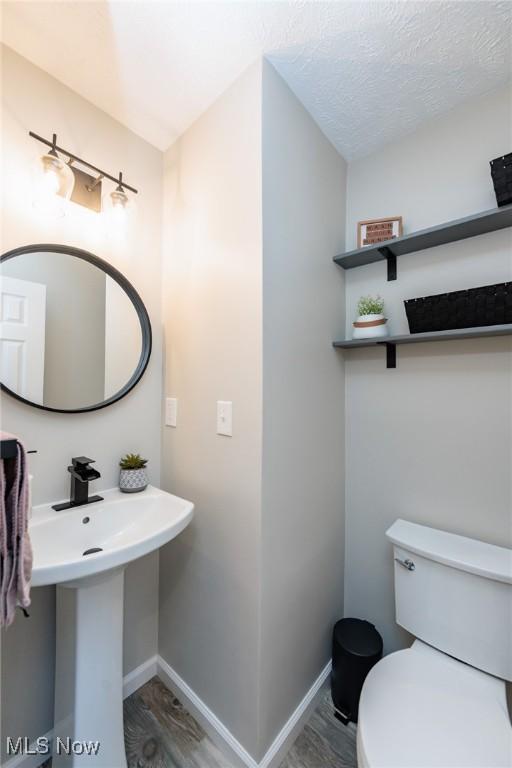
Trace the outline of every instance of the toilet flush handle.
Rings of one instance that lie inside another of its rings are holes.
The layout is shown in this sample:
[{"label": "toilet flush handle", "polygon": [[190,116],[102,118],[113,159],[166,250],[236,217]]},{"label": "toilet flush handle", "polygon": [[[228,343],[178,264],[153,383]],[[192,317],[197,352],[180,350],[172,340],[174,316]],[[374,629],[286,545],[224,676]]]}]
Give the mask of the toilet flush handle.
[{"label": "toilet flush handle", "polygon": [[408,559],[403,560],[399,558],[395,558],[395,561],[398,563],[403,567],[410,571],[414,571],[415,569],[415,565],[413,561],[407,558]]}]

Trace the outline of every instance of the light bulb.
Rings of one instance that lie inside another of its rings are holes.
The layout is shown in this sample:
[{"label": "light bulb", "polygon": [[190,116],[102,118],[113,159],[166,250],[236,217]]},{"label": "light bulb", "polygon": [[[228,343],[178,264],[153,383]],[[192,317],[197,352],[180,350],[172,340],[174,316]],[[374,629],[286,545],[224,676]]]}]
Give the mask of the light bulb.
[{"label": "light bulb", "polygon": [[43,190],[49,195],[58,193],[60,186],[60,181],[58,176],[54,169],[50,168],[46,168],[43,173],[42,186]]},{"label": "light bulb", "polygon": [[120,205],[114,205],[112,208],[112,215],[116,220],[121,222],[125,220],[127,216],[127,211],[125,207]]}]

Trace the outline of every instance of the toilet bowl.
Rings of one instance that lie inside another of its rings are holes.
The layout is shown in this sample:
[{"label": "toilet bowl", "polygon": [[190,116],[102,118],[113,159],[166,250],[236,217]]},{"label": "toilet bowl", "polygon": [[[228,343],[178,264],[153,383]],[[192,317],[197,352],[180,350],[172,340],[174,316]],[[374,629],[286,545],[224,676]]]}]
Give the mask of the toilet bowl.
[{"label": "toilet bowl", "polygon": [[507,549],[398,520],[386,534],[394,544],[395,574],[395,595],[397,622],[417,637],[410,648],[387,655],[372,669],[365,681],[360,700],[357,739],[358,768],[512,768],[512,727],[507,706],[505,680],[512,679],[512,552]]},{"label": "toilet bowl", "polygon": [[444,768],[455,766],[459,768],[509,768],[512,764],[512,729],[508,714],[504,681],[475,669],[444,654],[416,640],[410,649],[396,652],[387,656],[373,668],[365,682],[360,702],[357,738],[358,768]]}]

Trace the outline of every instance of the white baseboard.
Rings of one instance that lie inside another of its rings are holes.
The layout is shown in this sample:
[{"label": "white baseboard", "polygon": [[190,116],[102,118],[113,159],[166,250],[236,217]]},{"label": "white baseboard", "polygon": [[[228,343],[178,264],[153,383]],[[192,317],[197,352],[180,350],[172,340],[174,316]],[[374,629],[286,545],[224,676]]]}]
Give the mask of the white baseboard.
[{"label": "white baseboard", "polygon": [[[262,759],[259,763],[253,758],[228,729],[179,675],[161,656],[155,655],[123,677],[123,697],[126,698],[156,675],[169,687],[197,720],[212,739],[234,764],[244,768],[276,768],[280,763],[302,729],[316,703],[319,694],[331,671],[331,663],[329,662],[278,734]],[[37,768],[51,756],[38,753],[34,755],[26,754],[14,756],[2,764],[2,768]],[[53,730],[42,737],[51,741],[53,737]],[[35,750],[36,740],[30,744],[30,751]]]},{"label": "white baseboard", "polygon": [[126,675],[123,679],[123,698],[126,698],[147,682],[157,674],[158,662],[158,657],[155,653],[155,655],[143,663]]},{"label": "white baseboard", "polygon": [[[126,698],[157,674],[157,661],[158,657],[155,655],[126,675],[123,679],[123,698]],[[34,755],[27,754],[14,756],[2,764],[2,768],[37,768],[48,759],[52,755],[36,754]],[[53,730],[45,734],[43,738],[51,742],[53,735]],[[30,751],[35,751],[37,744],[37,739],[30,744]]]},{"label": "white baseboard", "polygon": [[298,736],[318,702],[318,697],[331,673],[332,663],[330,660],[318,677],[276,737],[270,746],[260,763],[258,768],[277,768],[280,764]]},{"label": "white baseboard", "polygon": [[258,768],[258,764],[232,734],[229,730],[180,676],[162,657],[158,655],[158,675],[164,683],[177,697],[180,701],[189,711],[215,743],[236,765],[246,768]]},{"label": "white baseboard", "polygon": [[160,656],[158,656],[158,675],[162,680],[175,694],[202,726],[215,743],[239,766],[246,768],[277,768],[302,729],[312,710],[316,705],[318,696],[331,671],[331,661],[327,664],[311,687],[276,737],[264,756],[259,763],[253,758],[228,729],[170,665]]}]

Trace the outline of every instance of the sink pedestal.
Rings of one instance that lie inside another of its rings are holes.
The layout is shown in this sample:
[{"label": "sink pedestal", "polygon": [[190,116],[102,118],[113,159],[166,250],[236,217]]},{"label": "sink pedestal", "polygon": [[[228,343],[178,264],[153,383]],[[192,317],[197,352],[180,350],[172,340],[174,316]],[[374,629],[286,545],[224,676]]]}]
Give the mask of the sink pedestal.
[{"label": "sink pedestal", "polygon": [[[55,723],[53,749],[53,765],[57,768],[126,768],[123,721],[123,612],[124,568],[118,568],[97,575],[57,585],[57,632],[55,696]],[[99,742],[97,754],[93,754],[95,742]],[[68,755],[64,749],[69,745],[71,749]]]},{"label": "sink pedestal", "polygon": [[[174,538],[186,528],[193,516],[194,505],[190,502],[149,485],[143,493],[126,494],[117,489],[102,491],[103,500],[85,507],[79,506],[57,512],[50,503],[33,507],[29,528],[33,552],[32,587],[57,584],[57,624],[56,679],[53,762],[54,768],[126,768],[123,722],[123,604],[124,568],[131,562],[156,550]],[[99,742],[96,753],[93,745]]]}]

